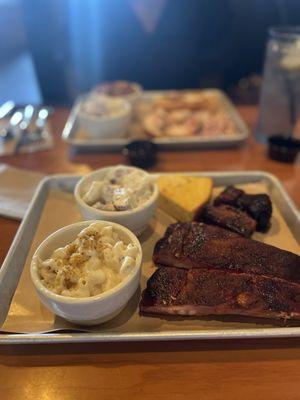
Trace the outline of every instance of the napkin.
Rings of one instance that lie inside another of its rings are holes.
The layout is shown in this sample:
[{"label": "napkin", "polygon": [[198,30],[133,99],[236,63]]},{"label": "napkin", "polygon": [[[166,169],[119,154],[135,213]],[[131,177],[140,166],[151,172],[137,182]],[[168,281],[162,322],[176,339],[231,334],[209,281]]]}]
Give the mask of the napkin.
[{"label": "napkin", "polygon": [[42,180],[45,175],[27,170],[15,168],[5,164],[0,164],[0,215],[11,218],[21,220],[24,216],[38,183]]}]

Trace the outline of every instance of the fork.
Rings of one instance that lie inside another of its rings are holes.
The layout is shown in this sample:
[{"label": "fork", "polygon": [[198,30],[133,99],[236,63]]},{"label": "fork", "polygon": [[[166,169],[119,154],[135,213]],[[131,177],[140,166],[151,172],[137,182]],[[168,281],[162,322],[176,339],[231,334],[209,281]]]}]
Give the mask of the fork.
[{"label": "fork", "polygon": [[49,110],[44,107],[39,110],[37,117],[35,121],[35,130],[30,130],[29,128],[32,122],[32,118],[35,114],[34,109],[29,108],[24,110],[24,121],[21,122],[20,126],[21,130],[21,134],[20,139],[17,144],[15,150],[17,154],[22,146],[30,144],[43,140],[43,132],[47,119],[49,115]]},{"label": "fork", "polygon": [[12,116],[9,121],[9,123],[7,126],[0,129],[0,140],[4,142],[14,138],[16,129],[21,122],[23,117],[23,116],[22,112],[18,111],[16,111]]}]

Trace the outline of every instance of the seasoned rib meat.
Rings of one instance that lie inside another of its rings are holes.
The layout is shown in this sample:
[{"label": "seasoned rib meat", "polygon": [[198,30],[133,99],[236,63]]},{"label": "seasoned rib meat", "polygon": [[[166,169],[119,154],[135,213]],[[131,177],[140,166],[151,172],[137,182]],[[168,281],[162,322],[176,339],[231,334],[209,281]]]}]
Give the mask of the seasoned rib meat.
[{"label": "seasoned rib meat", "polygon": [[153,256],[153,261],[159,265],[188,268],[215,268],[282,278],[291,281],[300,283],[300,257],[292,253],[261,242],[246,238],[239,235],[226,229],[211,225],[207,225],[203,223],[191,222],[187,223],[177,223],[169,226],[163,238],[156,243]]},{"label": "seasoned rib meat", "polygon": [[208,224],[216,225],[230,230],[246,237],[250,237],[255,230],[256,226],[256,221],[252,218],[246,213],[238,209],[228,205],[221,205],[217,207],[209,205],[204,208],[202,212],[197,215],[195,221],[202,221]]},{"label": "seasoned rib meat", "polygon": [[264,232],[269,228],[271,215],[272,215],[272,204],[270,199],[268,195],[264,194],[258,194],[254,195],[246,194],[242,194],[237,201],[237,205],[240,209],[245,211],[253,218],[257,221],[257,230]]},{"label": "seasoned rib meat", "polygon": [[236,188],[233,186],[227,186],[224,191],[222,191],[219,195],[214,201],[214,205],[217,206],[224,204],[235,206],[236,206],[238,198],[243,194],[244,194],[244,191]]},{"label": "seasoned rib meat", "polygon": [[267,194],[247,194],[242,190],[236,188],[232,186],[228,186],[214,201],[214,205],[218,206],[222,204],[230,205],[238,208],[248,213],[250,217],[256,220],[257,224],[256,230],[260,231],[265,231],[269,228],[270,224],[270,220],[272,213],[272,204],[270,199]]},{"label": "seasoned rib meat", "polygon": [[171,267],[157,269],[147,282],[147,287],[144,291],[140,303],[140,309],[141,313],[183,315],[230,315],[234,314],[257,317],[282,318],[286,319],[291,318],[300,319],[300,285],[285,281],[281,279],[213,269],[193,269],[187,270]]}]

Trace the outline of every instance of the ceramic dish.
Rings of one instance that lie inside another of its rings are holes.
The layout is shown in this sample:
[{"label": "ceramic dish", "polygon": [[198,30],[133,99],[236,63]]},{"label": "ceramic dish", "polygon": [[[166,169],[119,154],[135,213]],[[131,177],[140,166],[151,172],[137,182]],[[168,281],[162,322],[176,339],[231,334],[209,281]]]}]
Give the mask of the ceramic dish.
[{"label": "ceramic dish", "polygon": [[33,256],[30,270],[32,282],[39,297],[44,306],[57,315],[73,323],[85,325],[92,325],[102,323],[116,316],[124,308],[139,286],[140,281],[142,254],[141,246],[134,234],[127,229],[117,224],[105,221],[97,222],[105,227],[111,225],[125,243],[133,243],[139,250],[133,270],[116,286],[96,296],[83,298],[68,297],[57,294],[51,291],[44,286],[39,275],[38,268],[39,259],[42,260],[49,258],[55,249],[62,247],[73,241],[76,237],[78,233],[95,221],[85,221],[72,224],[60,229],[49,236],[40,244]]},{"label": "ceramic dish", "polygon": [[[151,184],[153,192],[150,198],[143,204],[136,208],[125,211],[110,211],[100,210],[90,206],[83,201],[83,196],[91,185],[93,181],[101,181],[110,170],[113,167],[107,167],[95,171],[83,177],[77,184],[74,191],[75,198],[81,214],[85,220],[106,220],[118,223],[126,227],[132,231],[137,235],[140,235],[146,228],[148,223],[154,215],[158,200],[158,188],[156,182],[153,180]],[[149,175],[149,179],[151,179],[151,175],[144,171],[134,167],[126,167],[130,170],[142,171],[144,174]]]}]

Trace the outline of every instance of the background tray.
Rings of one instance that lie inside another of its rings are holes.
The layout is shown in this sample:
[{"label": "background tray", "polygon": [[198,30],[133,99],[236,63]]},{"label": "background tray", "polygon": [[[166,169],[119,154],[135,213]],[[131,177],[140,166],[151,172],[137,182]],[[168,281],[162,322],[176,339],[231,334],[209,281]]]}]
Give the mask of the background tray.
[{"label": "background tray", "polygon": [[[43,308],[29,283],[29,266],[31,257],[38,244],[51,232],[60,227],[80,219],[72,194],[74,186],[79,178],[72,176],[54,176],[44,180],[37,191],[0,271],[0,321],[3,325],[0,335],[0,343],[72,342],[101,341],[171,340],[186,339],[210,339],[266,337],[300,336],[300,322],[297,321],[295,326],[274,326],[274,321],[258,319],[232,318],[205,318],[168,321],[164,319],[137,316],[138,292],[124,312],[110,322],[93,328],[82,329],[57,318]],[[256,238],[295,251],[299,251],[300,231],[300,222],[299,213],[276,178],[271,175],[259,172],[237,173],[188,173],[191,175],[212,177],[217,191],[223,186],[230,184],[247,184],[255,188],[264,185],[265,189],[270,195],[274,204],[274,219],[272,228],[268,235],[256,233]],[[171,222],[165,214],[150,223],[155,233],[144,233],[141,239],[144,249],[143,275],[141,284],[143,288],[148,277],[154,270],[151,261],[153,245],[162,234],[166,224]],[[43,320],[35,319],[35,312],[40,314]]]},{"label": "background tray", "polygon": [[[159,148],[166,149],[177,149],[200,148],[226,148],[240,145],[246,140],[249,135],[249,131],[247,127],[234,106],[227,96],[221,91],[217,89],[208,89],[204,92],[212,93],[216,93],[219,97],[225,108],[231,116],[237,126],[238,130],[234,135],[221,135],[213,137],[205,137],[199,136],[195,137],[167,138],[151,138],[142,134],[128,133],[128,137],[116,139],[95,139],[83,134],[77,120],[77,114],[80,101],[84,96],[79,97],[75,103],[62,133],[62,138],[74,148],[83,151],[119,151],[132,140],[136,138],[148,139],[157,144]],[[169,93],[171,91],[145,91],[142,98],[147,101],[153,99],[155,96]]]}]

